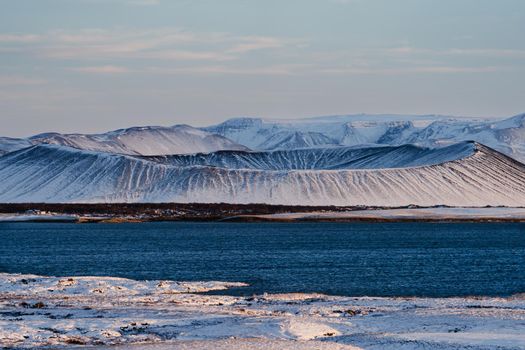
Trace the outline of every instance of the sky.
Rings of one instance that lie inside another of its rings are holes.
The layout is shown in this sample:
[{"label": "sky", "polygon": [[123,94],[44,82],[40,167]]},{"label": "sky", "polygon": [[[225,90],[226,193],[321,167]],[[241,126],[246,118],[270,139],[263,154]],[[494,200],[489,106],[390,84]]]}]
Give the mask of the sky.
[{"label": "sky", "polygon": [[0,135],[18,137],[44,132],[99,132],[131,126],[188,124],[198,126],[215,124],[232,117],[290,118],[361,113],[434,114],[487,117],[505,117],[525,112],[525,0],[160,0],[0,0]]}]

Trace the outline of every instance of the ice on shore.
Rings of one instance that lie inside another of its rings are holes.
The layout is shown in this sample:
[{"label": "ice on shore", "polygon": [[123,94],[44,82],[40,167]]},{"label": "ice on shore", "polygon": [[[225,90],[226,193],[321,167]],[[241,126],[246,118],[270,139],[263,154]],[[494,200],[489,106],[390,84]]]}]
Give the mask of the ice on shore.
[{"label": "ice on shore", "polygon": [[345,211],[304,212],[284,213],[257,215],[244,215],[239,217],[269,220],[344,220],[395,220],[441,220],[439,221],[455,220],[512,221],[525,221],[525,208],[499,207],[435,207],[433,208],[412,208],[390,209],[376,209]]},{"label": "ice on shore", "polygon": [[396,298],[338,297],[319,294],[267,294],[249,297],[201,294],[208,291],[244,286],[244,283],[212,282],[137,281],[122,278],[102,277],[51,277],[0,273],[0,347],[32,348],[37,347],[66,347],[77,344],[95,346],[102,349],[116,345],[129,346],[133,344],[138,349],[230,349],[353,349],[357,348],[376,349],[508,349],[525,348],[525,297],[521,295],[506,297],[430,298]]},{"label": "ice on shore", "polygon": [[0,222],[61,222],[75,222],[80,218],[76,215],[51,214],[0,214]]}]

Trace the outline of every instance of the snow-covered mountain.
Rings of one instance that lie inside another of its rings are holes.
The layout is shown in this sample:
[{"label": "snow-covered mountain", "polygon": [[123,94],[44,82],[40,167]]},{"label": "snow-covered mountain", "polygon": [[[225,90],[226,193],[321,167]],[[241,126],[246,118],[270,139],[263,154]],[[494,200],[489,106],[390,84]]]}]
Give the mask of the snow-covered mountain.
[{"label": "snow-covered mountain", "polygon": [[[420,130],[435,121],[449,119],[449,117],[432,115],[424,116],[377,115],[360,115],[335,116],[288,120],[278,120],[254,118],[242,118],[230,119],[218,125],[202,128],[210,132],[222,135],[234,141],[256,150],[271,150],[289,147],[294,148],[300,148],[304,147],[305,140],[313,140],[313,146],[328,145],[326,146],[341,145],[351,146],[367,144],[379,144],[401,137],[407,137],[415,131]],[[279,141],[289,139],[294,135],[298,142],[297,146],[289,142],[283,147]],[[385,142],[379,142],[382,138]]]},{"label": "snow-covered mountain", "polygon": [[[399,147],[399,152],[390,147],[377,149],[376,159],[387,159],[401,155],[410,154],[394,168],[368,169],[346,169],[351,163],[356,168],[368,167],[358,162],[363,153],[344,153],[341,161],[329,160],[319,168],[346,168],[335,170],[280,170],[240,169],[228,162],[229,168],[176,163],[172,157],[143,157],[103,153],[55,145],[40,145],[9,153],[0,158],[0,202],[209,202],[332,205],[362,205],[399,206],[412,204],[423,205],[479,206],[492,205],[525,206],[525,165],[482,145],[473,143],[463,143],[437,151]],[[275,169],[281,168],[285,154],[271,152],[271,156],[255,155],[263,160],[276,155],[282,160],[264,161]],[[308,168],[287,159],[289,167]],[[413,153],[424,154],[418,158]],[[214,163],[208,160],[204,164]]]},{"label": "snow-covered mountain", "polygon": [[498,121],[474,122],[459,121],[451,122],[446,120],[434,122],[425,128],[411,135],[404,140],[408,143],[415,143],[430,146],[469,140],[473,140],[490,146],[512,157],[521,161],[525,161],[525,114]]},{"label": "snow-covered mountain", "polygon": [[183,125],[168,127],[138,127],[113,131],[101,134],[43,134],[24,139],[0,138],[0,202],[209,202],[332,205],[368,205],[385,206],[422,205],[479,206],[492,205],[525,206],[525,165],[498,152],[525,161],[525,114],[499,121],[435,116],[359,115],[293,120],[233,119],[215,126],[199,129]]},{"label": "snow-covered mountain", "polygon": [[190,154],[188,153],[211,152],[219,150],[248,150],[248,148],[238,144],[222,136],[214,134],[186,125],[177,125],[172,127],[162,127],[152,126],[127,128],[100,134],[70,134],[48,133],[36,135],[26,139],[0,139],[0,150],[7,152],[38,144],[51,144],[62,145],[85,150],[134,155]]},{"label": "snow-covered mountain", "polygon": [[202,129],[221,135],[255,150],[269,150],[320,147],[371,145],[398,145],[412,143],[425,146],[433,146],[471,140],[485,144],[521,161],[525,161],[525,113],[505,120],[465,118],[434,115],[412,116],[388,115],[353,115],[291,120],[278,120],[251,118],[230,119],[220,124]]},{"label": "snow-covered mountain", "polygon": [[393,145],[413,144],[423,146],[432,147],[472,140],[489,146],[520,161],[525,162],[525,114],[502,120],[453,117],[434,115],[411,116],[395,115],[365,115],[361,114],[291,120],[277,120],[253,118],[243,118],[231,119],[217,125],[198,129],[185,125],[179,125],[171,127],[136,127],[99,134],[66,134],[50,133],[37,135],[26,139],[0,138],[0,155],[35,144],[55,144],[69,146],[81,149],[132,155],[160,155],[206,153],[221,150],[279,150],[325,148],[346,146]]}]

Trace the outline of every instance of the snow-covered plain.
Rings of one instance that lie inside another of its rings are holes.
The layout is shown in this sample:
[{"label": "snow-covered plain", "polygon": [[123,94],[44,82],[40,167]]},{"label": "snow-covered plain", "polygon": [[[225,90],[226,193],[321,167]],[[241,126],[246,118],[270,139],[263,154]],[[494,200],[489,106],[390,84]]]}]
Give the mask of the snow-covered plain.
[{"label": "snow-covered plain", "polygon": [[101,348],[111,345],[125,345],[138,344],[137,349],[212,349],[216,348],[261,349],[519,349],[525,348],[525,297],[521,295],[505,297],[431,298],[400,298],[340,297],[315,294],[267,294],[248,297],[200,294],[196,293],[233,287],[242,288],[243,283],[207,282],[140,281],[107,277],[50,277],[8,274],[0,274],[0,346],[22,348],[45,347],[59,348],[75,345],[92,345]]},{"label": "snow-covered plain", "polygon": [[435,164],[433,157],[427,158],[428,164],[408,167],[379,169],[305,170],[280,170],[232,169],[209,166],[181,166],[160,162],[158,156],[153,159],[80,150],[57,145],[41,145],[10,153],[0,157],[0,202],[138,202],[257,203],[299,205],[336,205],[345,206],[360,205],[397,207],[413,204],[421,206],[445,205],[450,206],[505,206],[514,207],[525,206],[525,166],[483,145],[471,143],[465,143],[449,149],[458,152],[446,156],[450,160]]}]

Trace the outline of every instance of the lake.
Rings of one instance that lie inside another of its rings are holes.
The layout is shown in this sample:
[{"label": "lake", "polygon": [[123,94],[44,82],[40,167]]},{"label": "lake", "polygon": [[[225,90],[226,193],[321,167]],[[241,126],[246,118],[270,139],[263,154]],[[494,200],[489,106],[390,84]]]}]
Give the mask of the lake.
[{"label": "lake", "polygon": [[39,223],[0,223],[0,272],[27,273],[58,276],[80,275],[115,276],[137,279],[167,279],[185,281],[206,280],[249,282],[250,287],[224,292],[228,294],[250,295],[255,293],[312,292],[350,296],[428,296],[432,297],[478,295],[508,295],[525,292],[525,224],[514,223],[239,223],[157,222],[153,223],[99,224]]}]

